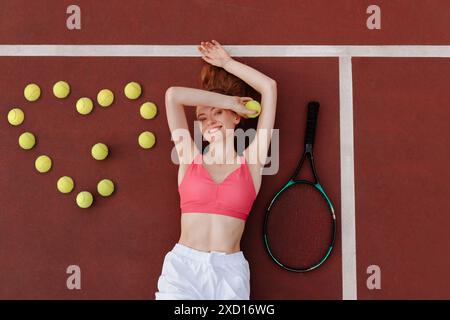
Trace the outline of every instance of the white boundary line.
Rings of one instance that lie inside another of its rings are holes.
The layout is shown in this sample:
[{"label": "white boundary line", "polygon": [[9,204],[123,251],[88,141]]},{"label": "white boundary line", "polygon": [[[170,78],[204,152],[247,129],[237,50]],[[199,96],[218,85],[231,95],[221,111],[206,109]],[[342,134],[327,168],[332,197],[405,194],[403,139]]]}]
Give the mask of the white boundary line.
[{"label": "white boundary line", "polygon": [[[450,46],[440,46],[426,45],[410,46],[406,45],[394,46],[346,46],[282,45],[232,45],[228,46],[224,45],[231,56],[252,57],[339,57],[343,56],[364,57],[433,57],[437,58],[441,57],[446,58],[450,58]],[[0,56],[122,56],[148,56],[171,57],[194,56],[201,57],[196,45],[0,45]]]},{"label": "white boundary line", "polygon": [[[450,58],[450,46],[420,45],[371,46],[289,45],[224,45],[231,56],[250,57],[339,57],[340,123],[341,188],[341,213],[343,297],[344,300],[357,300],[356,248],[355,205],[353,113],[353,101],[352,68],[351,57],[360,57]],[[84,56],[88,57],[97,56],[111,57],[115,56],[126,57],[201,57],[196,45],[0,45],[0,56]]]},{"label": "white boundary line", "polygon": [[339,83],[340,105],[340,150],[341,172],[341,230],[342,252],[342,272],[343,300],[357,300],[357,295],[356,253],[356,235],[355,212],[355,195],[354,172],[354,145],[353,122],[353,95],[352,72],[352,66],[351,57],[339,57]]}]

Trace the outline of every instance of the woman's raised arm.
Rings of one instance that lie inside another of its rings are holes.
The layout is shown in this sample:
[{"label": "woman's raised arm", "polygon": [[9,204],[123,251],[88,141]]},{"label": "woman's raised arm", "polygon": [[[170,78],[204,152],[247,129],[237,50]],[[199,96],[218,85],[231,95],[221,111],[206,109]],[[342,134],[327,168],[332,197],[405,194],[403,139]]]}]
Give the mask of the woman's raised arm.
[{"label": "woman's raised arm", "polygon": [[[259,164],[262,168],[265,164],[272,136],[272,130],[274,126],[276,112],[277,94],[277,86],[276,81],[257,70],[249,66],[232,59],[228,53],[216,40],[212,40],[213,43],[206,42],[202,42],[199,48],[203,55],[202,58],[209,63],[223,68],[228,72],[241,79],[256,90],[261,93],[261,113],[259,116],[255,138],[244,152],[245,156],[252,163]],[[252,158],[257,155],[257,159]]]},{"label": "woman's raised arm", "polygon": [[166,114],[171,135],[171,137],[174,142],[176,148],[180,163],[190,164],[199,151],[196,146],[190,134],[185,112],[184,106],[212,106],[227,109],[231,108],[236,100],[231,96],[199,89],[184,87],[170,87],[165,94]]}]

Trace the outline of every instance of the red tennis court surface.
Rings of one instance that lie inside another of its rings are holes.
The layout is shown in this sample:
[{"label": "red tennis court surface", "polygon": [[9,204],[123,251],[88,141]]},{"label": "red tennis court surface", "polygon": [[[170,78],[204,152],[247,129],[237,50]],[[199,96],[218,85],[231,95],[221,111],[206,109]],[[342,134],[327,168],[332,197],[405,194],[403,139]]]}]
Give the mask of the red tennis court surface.
[{"label": "red tennis court surface", "polygon": [[[195,50],[200,41],[219,40],[237,60],[258,69],[278,82],[278,101],[275,128],[279,129],[279,151],[280,167],[276,175],[266,175],[243,234],[242,249],[251,265],[251,299],[450,299],[449,208],[449,178],[450,59],[448,1],[376,1],[381,10],[381,30],[367,30],[367,1],[272,1],[178,1],[156,2],[140,1],[78,2],[81,14],[81,30],[67,30],[66,24],[68,4],[59,1],[33,2],[4,0],[0,22],[0,201],[0,299],[153,299],[164,256],[178,239],[180,230],[179,197],[177,191],[177,165],[171,162],[172,143],[165,115],[164,92],[170,86],[198,87],[198,77],[203,61]],[[289,273],[277,267],[266,254],[262,239],[263,214],[267,203],[292,172],[302,152],[306,103],[317,99],[321,104],[315,147],[316,164],[321,180],[337,211],[338,231],[335,249],[329,260],[319,270],[304,274]],[[75,109],[76,100],[85,95],[95,100],[98,91],[109,87],[115,94],[114,104],[108,108],[95,107],[89,116],[81,116]],[[92,159],[89,148],[98,141],[106,142],[112,152],[107,160],[101,163]],[[116,192],[111,198],[100,198],[96,192],[96,183],[103,178],[111,178],[116,184]],[[70,195],[61,195],[56,188],[56,180],[63,175],[73,176],[76,188]],[[127,100],[122,89],[130,81],[138,81],[143,87],[143,95],[136,101]],[[23,131],[33,132],[37,138],[37,146],[28,152],[19,148],[17,140]],[[71,84],[71,95],[65,100],[56,99],[52,92],[52,85],[61,79]],[[157,137],[155,148],[142,150],[137,143],[139,132],[151,130]],[[83,190],[91,191],[95,198],[93,206],[86,211],[75,205],[76,194]],[[39,84],[43,93],[37,102],[27,102],[23,96],[23,87],[32,82]],[[81,290],[69,290],[67,267],[77,265],[81,271]],[[39,154],[48,154],[53,160],[52,170],[42,175],[35,170],[34,161]],[[147,100],[159,106],[156,119],[144,120],[139,116],[139,106]],[[25,113],[25,123],[14,128],[5,120],[12,107],[20,107]],[[188,121],[193,124],[193,111],[188,110]],[[385,45],[409,46],[392,48]]]}]

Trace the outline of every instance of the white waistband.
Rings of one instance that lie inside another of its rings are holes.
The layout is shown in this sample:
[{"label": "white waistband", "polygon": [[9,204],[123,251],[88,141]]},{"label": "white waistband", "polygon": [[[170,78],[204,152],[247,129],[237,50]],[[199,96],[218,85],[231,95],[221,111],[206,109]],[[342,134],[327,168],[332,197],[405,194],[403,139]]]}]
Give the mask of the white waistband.
[{"label": "white waistband", "polygon": [[173,253],[201,262],[213,262],[222,263],[237,264],[241,264],[246,260],[244,256],[242,250],[234,253],[228,254],[225,252],[214,251],[208,252],[202,251],[192,248],[186,246],[179,243],[176,243],[172,250]]}]

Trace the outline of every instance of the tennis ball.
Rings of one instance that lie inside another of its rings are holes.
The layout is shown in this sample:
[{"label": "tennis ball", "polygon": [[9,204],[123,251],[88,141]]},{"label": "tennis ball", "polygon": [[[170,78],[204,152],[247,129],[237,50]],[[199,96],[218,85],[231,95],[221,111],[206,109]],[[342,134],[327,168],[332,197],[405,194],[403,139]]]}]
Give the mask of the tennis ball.
[{"label": "tennis ball", "polygon": [[81,208],[88,208],[92,205],[93,201],[93,197],[91,193],[87,191],[83,191],[77,194],[76,201],[77,205]]},{"label": "tennis ball", "polygon": [[10,110],[7,117],[8,118],[8,122],[12,125],[17,126],[24,122],[24,118],[25,116],[23,111],[19,108],[14,108]]},{"label": "tennis ball", "polygon": [[37,100],[40,97],[41,91],[38,85],[33,83],[31,83],[26,86],[24,90],[24,95],[26,99],[27,100],[32,102]]},{"label": "tennis ball", "polygon": [[125,86],[124,91],[124,92],[127,98],[134,100],[138,98],[141,94],[142,91],[141,88],[140,84],[136,82],[130,82]]},{"label": "tennis ball", "polygon": [[70,87],[68,83],[64,81],[59,81],[55,83],[53,87],[53,93],[56,97],[61,99],[65,98],[69,95],[70,91]]},{"label": "tennis ball", "polygon": [[97,101],[99,105],[103,107],[107,107],[111,105],[112,104],[114,99],[114,95],[112,91],[108,89],[103,89],[98,93],[97,97]]},{"label": "tennis ball", "polygon": [[155,143],[156,138],[155,137],[153,133],[148,131],[147,131],[140,133],[138,140],[139,145],[143,148],[146,149],[152,148]]},{"label": "tennis ball", "polygon": [[88,114],[92,111],[93,107],[93,103],[91,99],[87,97],[83,97],[79,99],[76,104],[76,108],[79,113],[83,115],[87,115]]},{"label": "tennis ball", "polygon": [[114,184],[111,180],[107,179],[104,179],[100,181],[97,186],[97,190],[99,194],[105,197],[109,196],[113,193],[114,189]]},{"label": "tennis ball", "polygon": [[146,102],[140,106],[140,115],[145,119],[152,119],[156,116],[157,112],[157,107],[154,103],[150,102]]},{"label": "tennis ball", "polygon": [[74,182],[72,178],[68,176],[62,176],[64,177],[60,177],[57,182],[57,189],[62,193],[69,193],[73,190],[74,186]]},{"label": "tennis ball", "polygon": [[51,169],[52,163],[51,159],[46,155],[42,155],[38,157],[35,162],[35,167],[38,172],[43,173],[47,172]]},{"label": "tennis ball", "polygon": [[254,118],[258,117],[261,112],[261,106],[258,101],[254,100],[249,100],[251,101],[246,102],[245,107],[250,110],[255,110],[258,112],[254,114],[248,114],[246,115],[250,118]]},{"label": "tennis ball", "polygon": [[91,149],[91,153],[94,159],[99,160],[103,160],[108,156],[109,150],[108,152],[108,148],[105,144],[101,143],[96,143]]},{"label": "tennis ball", "polygon": [[32,133],[28,132],[23,132],[19,137],[19,143],[20,147],[26,150],[32,149],[34,147],[35,143],[35,137]]}]

